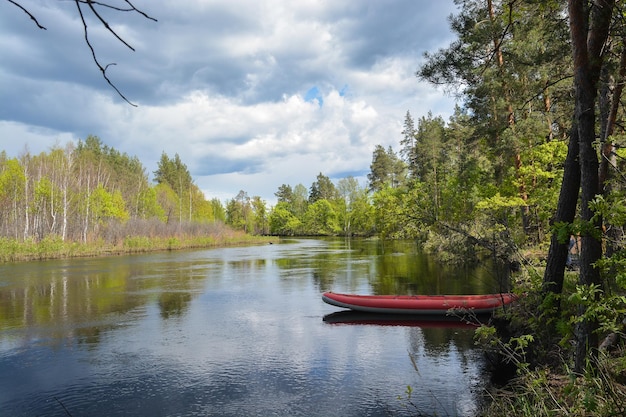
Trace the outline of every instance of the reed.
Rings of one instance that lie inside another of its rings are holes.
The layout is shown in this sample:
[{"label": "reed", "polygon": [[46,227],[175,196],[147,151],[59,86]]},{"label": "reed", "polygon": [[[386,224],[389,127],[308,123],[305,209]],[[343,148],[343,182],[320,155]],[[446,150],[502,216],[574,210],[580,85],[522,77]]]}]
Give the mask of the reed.
[{"label": "reed", "polygon": [[595,417],[626,416],[626,387],[615,374],[616,370],[624,371],[624,367],[616,366],[616,355],[602,355],[593,363],[589,363],[584,375],[575,375],[571,372],[554,373],[547,369],[526,370],[504,387],[490,389],[487,394],[489,400],[486,408],[480,415],[484,417],[507,416],[520,417],[524,416],[543,417],[566,416]]},{"label": "reed", "polygon": [[172,250],[193,249],[233,246],[255,244],[273,243],[278,238],[272,237],[251,236],[244,233],[233,232],[202,236],[172,236],[166,237],[130,236],[123,239],[117,244],[110,243],[100,240],[84,243],[69,241],[64,241],[58,237],[47,237],[39,241],[30,239],[22,241],[16,239],[0,238],[0,262],[13,262],[52,259],[105,256]]}]

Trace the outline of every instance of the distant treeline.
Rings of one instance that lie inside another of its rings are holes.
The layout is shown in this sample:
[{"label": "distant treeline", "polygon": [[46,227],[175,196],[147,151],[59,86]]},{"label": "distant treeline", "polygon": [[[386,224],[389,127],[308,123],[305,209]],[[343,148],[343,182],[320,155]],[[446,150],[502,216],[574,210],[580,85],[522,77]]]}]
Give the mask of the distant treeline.
[{"label": "distant treeline", "polygon": [[[377,236],[385,239],[406,238],[419,240],[432,250],[472,259],[477,236],[493,236],[504,223],[509,233],[519,241],[541,242],[545,237],[558,195],[567,145],[561,140],[543,140],[519,151],[526,162],[522,171],[507,163],[513,159],[495,158],[485,145],[467,140],[477,134],[472,118],[458,107],[448,123],[430,114],[415,121],[407,111],[403,130],[399,135],[400,152],[377,145],[373,152],[367,184],[361,184],[353,177],[341,178],[335,183],[321,172],[310,186],[282,184],[276,191],[277,204],[271,207],[258,196],[251,197],[243,190],[224,204],[216,198],[208,200],[195,184],[189,171],[177,154],[171,158],[163,152],[151,182],[141,161],[106,145],[96,135],[37,155],[25,153],[14,159],[0,152],[0,237],[24,241],[53,237],[65,241],[119,245],[128,237],[141,236],[155,238],[205,235],[217,224],[253,235],[308,236]],[[524,185],[522,198],[520,184]]]},{"label": "distant treeline", "polygon": [[[567,145],[563,138],[547,137],[544,129],[549,120],[538,117],[524,127],[527,137],[524,145],[512,142],[508,148],[491,142],[483,124],[476,124],[476,119],[458,106],[447,123],[443,118],[429,114],[416,120],[407,111],[403,131],[398,133],[399,151],[378,144],[373,151],[367,185],[361,185],[352,177],[341,179],[334,183],[321,172],[308,190],[301,184],[294,186],[283,184],[276,193],[278,202],[269,213],[269,232],[282,235],[329,234],[370,236],[375,235],[383,239],[416,239],[425,248],[450,259],[475,260],[478,248],[484,248],[506,258],[515,244],[532,246],[546,242],[551,230],[550,220],[554,213],[560,188]],[[245,201],[245,193],[238,201]]]},{"label": "distant treeline", "polygon": [[[68,143],[64,148],[55,147],[36,156],[26,152],[16,158],[9,158],[4,151],[0,154],[0,237],[14,239],[18,241],[32,240],[39,241],[48,237],[58,238],[62,241],[71,241],[87,243],[103,240],[109,243],[114,243],[123,237],[137,235],[153,236],[174,235],[178,233],[188,234],[197,229],[186,227],[184,231],[180,226],[187,223],[208,224],[225,221],[223,205],[217,200],[206,201],[201,191],[193,183],[187,169],[177,156],[171,160],[164,154],[155,173],[156,185],[150,184],[145,168],[139,160],[105,145],[96,136],[90,136],[76,144]],[[178,225],[175,234],[173,225]]]}]

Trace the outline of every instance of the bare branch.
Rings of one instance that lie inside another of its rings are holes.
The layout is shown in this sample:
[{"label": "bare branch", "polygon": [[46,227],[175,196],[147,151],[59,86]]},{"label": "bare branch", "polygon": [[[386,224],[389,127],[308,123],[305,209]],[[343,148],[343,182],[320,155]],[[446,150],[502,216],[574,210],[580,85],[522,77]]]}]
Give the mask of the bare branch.
[{"label": "bare branch", "polygon": [[134,52],[136,50],[129,44],[111,28],[109,24],[97,11],[94,6],[94,2],[87,0],[76,0],[77,6],[80,3],[84,3],[88,5],[92,12],[98,19],[107,30],[112,34],[122,43]]},{"label": "bare branch", "polygon": [[136,8],[129,0],[125,0],[125,1],[132,9],[134,11],[142,15],[146,18],[155,22],[159,21],[158,20],[148,15],[144,12]]},{"label": "bare branch", "polygon": [[[105,1],[89,0],[73,0],[77,7],[78,13],[82,22],[85,41],[91,52],[93,60],[107,82],[118,94],[121,98],[129,104],[136,107],[136,104],[129,101],[113,83],[108,77],[106,72],[108,68],[117,63],[110,63],[104,66],[99,62],[95,50],[90,41],[88,31],[88,26],[80,4],[86,5],[93,14],[108,31],[124,45],[133,51],[136,50],[127,42],[111,27],[106,19],[102,17],[96,8],[98,6],[121,12],[134,12],[140,14],[145,18],[156,22],[157,20],[141,10],[137,9],[129,0],[123,0],[129,7],[120,7],[109,4]],[[6,0],[22,10],[34,21],[38,28],[46,30],[48,29],[40,24],[33,14],[31,13],[16,0]]]},{"label": "bare branch", "polygon": [[[80,3],[85,1],[75,0],[77,7],[79,15],[83,24],[85,41],[89,48],[92,54],[92,57],[99,70],[101,71],[103,77],[107,82],[118,94],[122,99],[132,106],[137,107],[137,105],[128,100],[121,92],[112,82],[108,77],[106,72],[110,65],[118,65],[115,63],[110,63],[103,67],[98,60],[94,49],[89,39],[88,32],[88,26],[84,17],[83,12],[81,8]],[[103,20],[101,19],[103,23],[108,29],[108,24]],[[128,46],[123,40],[122,42]],[[134,51],[132,47],[130,48]],[[114,34],[116,33],[112,31]]]},{"label": "bare branch", "polygon": [[38,21],[28,10],[18,3],[12,0],[7,0],[7,1],[16,6],[25,12],[30,18],[30,19],[34,21],[38,28],[45,30],[47,30],[47,28],[41,25]]},{"label": "bare branch", "polygon": [[553,86],[561,82],[570,78],[572,78],[575,76],[572,74],[566,74],[568,75],[561,76],[561,77],[554,80],[546,83],[544,87],[538,92],[534,95],[525,101],[517,110],[519,111],[523,110],[523,108],[534,100],[538,98],[548,90],[548,88]]},{"label": "bare branch", "polygon": [[153,21],[157,22],[157,19],[150,16],[144,12],[138,9],[128,0],[124,0],[129,6],[129,8],[123,8],[115,6],[99,1],[79,0],[81,3],[98,5],[107,8],[112,9],[117,11],[128,12],[135,12],[140,14],[146,18]]}]

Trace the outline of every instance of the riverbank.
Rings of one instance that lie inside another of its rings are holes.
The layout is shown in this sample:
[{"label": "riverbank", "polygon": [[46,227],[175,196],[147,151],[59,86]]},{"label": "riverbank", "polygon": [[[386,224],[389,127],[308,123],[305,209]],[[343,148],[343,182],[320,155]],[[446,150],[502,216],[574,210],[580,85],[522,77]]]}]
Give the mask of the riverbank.
[{"label": "riverbank", "polygon": [[[623,319],[624,297],[616,293],[607,294],[600,300],[593,301],[579,286],[577,270],[566,271],[563,292],[558,299],[558,310],[555,300],[543,299],[540,289],[543,270],[530,267],[515,277],[517,290],[526,294],[505,314],[496,319],[494,328],[481,328],[477,331],[476,340],[484,349],[495,369],[506,376],[505,380],[498,381],[486,392],[485,407],[479,415],[483,417],[508,416],[587,416],[606,417],[626,414],[626,323]],[[597,357],[588,357],[586,366],[581,373],[573,372],[575,331],[579,323],[579,309],[584,300],[588,300],[587,309],[600,323],[599,341],[603,342],[597,352]]]},{"label": "riverbank", "polygon": [[162,251],[208,248],[274,243],[278,241],[278,237],[254,236],[238,231],[228,231],[204,236],[149,237],[139,236],[127,237],[116,243],[109,243],[102,240],[88,243],[65,241],[58,237],[47,237],[39,241],[30,240],[21,241],[14,239],[0,238],[0,262],[16,262],[40,260],[86,257],[111,256]]}]

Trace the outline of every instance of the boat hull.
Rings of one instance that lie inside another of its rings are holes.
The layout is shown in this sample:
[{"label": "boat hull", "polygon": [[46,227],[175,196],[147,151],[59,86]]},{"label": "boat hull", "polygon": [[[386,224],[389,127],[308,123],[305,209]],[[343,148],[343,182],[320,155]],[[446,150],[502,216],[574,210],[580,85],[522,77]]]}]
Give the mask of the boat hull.
[{"label": "boat hull", "polygon": [[460,310],[479,314],[491,312],[501,307],[512,303],[518,297],[510,293],[503,293],[479,295],[436,295],[432,296],[420,295],[367,295],[345,294],[330,292],[325,292],[322,296],[322,300],[331,305],[356,311],[375,313],[398,314],[416,314],[445,315],[451,310]]}]

